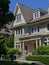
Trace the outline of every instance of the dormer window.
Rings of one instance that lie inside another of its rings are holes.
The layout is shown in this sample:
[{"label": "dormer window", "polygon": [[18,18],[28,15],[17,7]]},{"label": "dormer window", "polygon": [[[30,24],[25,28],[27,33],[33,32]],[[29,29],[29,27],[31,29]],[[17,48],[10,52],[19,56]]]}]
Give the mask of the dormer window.
[{"label": "dormer window", "polygon": [[33,19],[35,19],[39,17],[40,17],[40,11],[35,11],[33,14]]},{"label": "dormer window", "polygon": [[38,16],[38,12],[39,11],[35,12],[35,18],[39,17]]},{"label": "dormer window", "polygon": [[16,18],[18,22],[21,21],[21,14],[18,14],[16,17]]}]

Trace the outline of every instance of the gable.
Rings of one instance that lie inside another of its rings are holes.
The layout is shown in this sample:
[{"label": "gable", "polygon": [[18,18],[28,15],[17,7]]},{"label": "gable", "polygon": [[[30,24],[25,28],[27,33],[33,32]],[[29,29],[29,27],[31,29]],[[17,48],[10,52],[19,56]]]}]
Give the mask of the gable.
[{"label": "gable", "polygon": [[[24,24],[26,23],[22,13],[20,9],[19,5],[17,5],[17,9],[15,13],[15,20],[13,26]],[[21,14],[21,20],[19,21],[17,21],[17,15],[18,15]]]}]

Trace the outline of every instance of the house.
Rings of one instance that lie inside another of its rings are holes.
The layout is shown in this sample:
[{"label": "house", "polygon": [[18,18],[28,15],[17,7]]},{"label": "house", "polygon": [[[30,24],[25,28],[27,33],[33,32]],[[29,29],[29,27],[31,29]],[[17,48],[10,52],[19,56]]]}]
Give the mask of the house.
[{"label": "house", "polygon": [[5,24],[3,28],[0,29],[0,34],[9,35],[13,34],[13,32],[14,31],[10,30],[12,24],[13,23],[9,22]]},{"label": "house", "polygon": [[48,47],[49,43],[49,9],[48,7],[48,11],[44,10],[39,8],[40,9],[35,10],[26,6],[19,3],[17,3],[14,11],[15,19],[13,23],[13,27],[12,28],[14,31],[14,48],[16,48],[20,50],[22,54],[26,55],[29,54],[27,55],[32,54],[33,50],[37,49],[39,46],[46,46],[47,45]]}]

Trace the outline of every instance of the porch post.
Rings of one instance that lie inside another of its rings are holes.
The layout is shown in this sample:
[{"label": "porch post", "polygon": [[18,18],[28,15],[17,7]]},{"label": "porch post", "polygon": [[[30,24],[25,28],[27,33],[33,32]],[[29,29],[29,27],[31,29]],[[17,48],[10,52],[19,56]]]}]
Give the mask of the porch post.
[{"label": "porch post", "polygon": [[36,39],[36,50],[38,46],[38,41]]},{"label": "porch post", "polygon": [[41,46],[41,38],[39,41],[39,46]]},{"label": "porch post", "polygon": [[23,57],[25,55],[24,50],[25,50],[24,47],[24,41],[23,44]]},{"label": "porch post", "polygon": [[14,40],[14,48],[16,48],[16,42]]},{"label": "porch post", "polygon": [[21,50],[21,41],[20,43],[20,52]]}]

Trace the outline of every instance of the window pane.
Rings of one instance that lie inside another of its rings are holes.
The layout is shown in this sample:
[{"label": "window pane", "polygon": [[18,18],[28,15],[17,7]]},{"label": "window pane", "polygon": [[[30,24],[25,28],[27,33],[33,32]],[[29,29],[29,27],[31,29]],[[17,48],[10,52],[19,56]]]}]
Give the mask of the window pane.
[{"label": "window pane", "polygon": [[47,28],[49,31],[49,24],[47,24]]},{"label": "window pane", "polygon": [[20,21],[21,19],[21,14],[18,14],[17,17],[17,21]]},{"label": "window pane", "polygon": [[37,26],[37,29],[39,33],[39,26]]},{"label": "window pane", "polygon": [[26,26],[24,29],[24,34],[28,33],[28,28]]},{"label": "window pane", "polygon": [[32,34],[33,32],[33,27],[32,29]]}]

